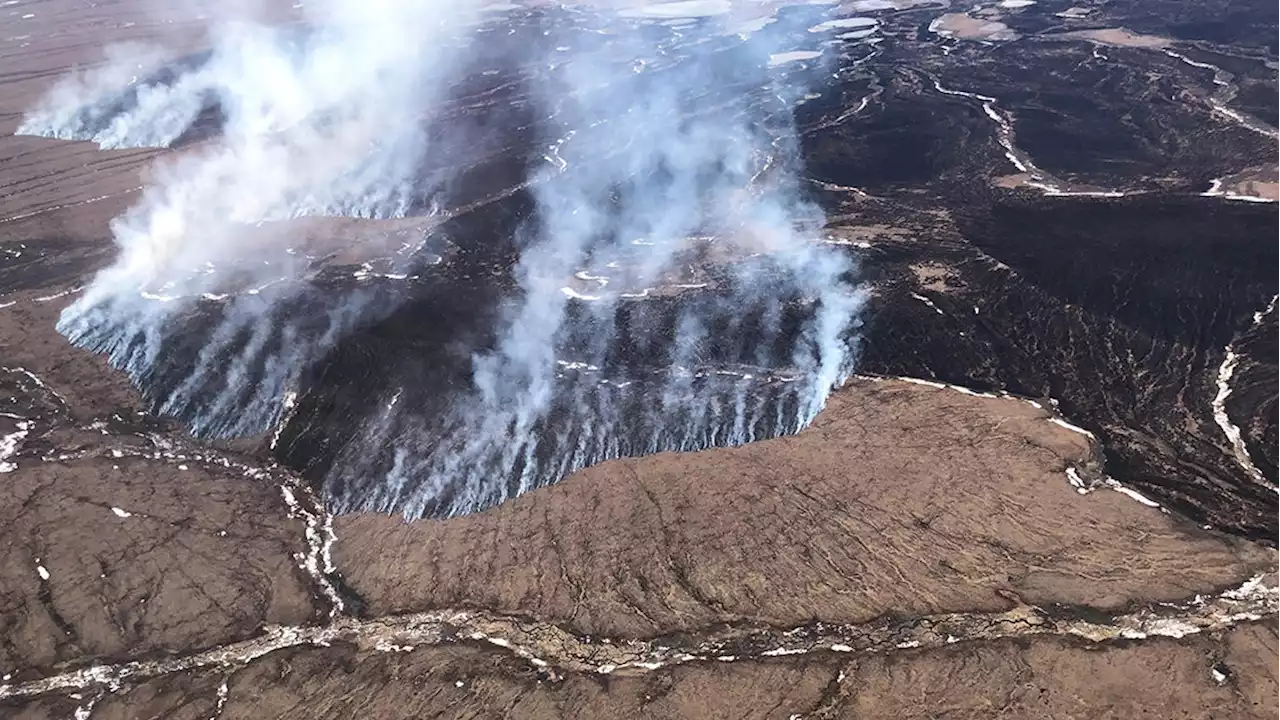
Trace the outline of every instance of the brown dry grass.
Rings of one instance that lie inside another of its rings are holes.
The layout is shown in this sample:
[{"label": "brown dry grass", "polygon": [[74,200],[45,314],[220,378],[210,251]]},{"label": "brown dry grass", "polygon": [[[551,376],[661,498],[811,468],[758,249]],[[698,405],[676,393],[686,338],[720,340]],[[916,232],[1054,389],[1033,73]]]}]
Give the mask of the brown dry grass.
[{"label": "brown dry grass", "polygon": [[938,17],[932,26],[934,30],[955,35],[957,37],[967,39],[1011,39],[1014,34],[1007,25],[997,21],[976,18],[963,13],[947,13]]},{"label": "brown dry grass", "polygon": [[1104,28],[1100,29],[1082,30],[1064,34],[1063,37],[1072,37],[1084,39],[1111,46],[1157,49],[1172,45],[1172,40],[1159,36],[1139,34],[1124,28]]},{"label": "brown dry grass", "polygon": [[1117,493],[1104,490],[1082,497],[1069,486],[1064,468],[1086,461],[1092,451],[1083,436],[1047,422],[1047,414],[1020,400],[982,398],[895,381],[860,381],[835,396],[812,427],[795,436],[740,447],[607,462],[484,513],[452,520],[405,523],[397,517],[358,514],[337,519],[337,561],[376,614],[468,604],[560,622],[585,633],[644,636],[746,617],[786,626],[814,619],[856,623],[887,613],[915,615],[948,611],[1005,609],[1009,592],[1032,604],[1061,602],[1113,609],[1138,600],[1181,598],[1237,581],[1273,559],[1253,546],[1204,533]]}]

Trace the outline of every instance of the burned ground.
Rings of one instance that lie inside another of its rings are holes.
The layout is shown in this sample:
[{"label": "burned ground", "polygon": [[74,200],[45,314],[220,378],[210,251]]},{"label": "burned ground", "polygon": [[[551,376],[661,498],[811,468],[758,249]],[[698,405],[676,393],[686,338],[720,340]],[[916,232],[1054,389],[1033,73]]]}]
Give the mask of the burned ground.
[{"label": "burned ground", "polygon": [[[967,11],[1018,36],[985,44],[928,30],[943,8],[921,5],[835,13],[876,15],[875,36],[824,40],[836,77],[799,108],[807,191],[828,215],[827,239],[851,254],[872,297],[860,340],[860,374],[803,433],[744,446],[608,461],[475,516],[414,522],[372,513],[328,515],[322,477],[358,416],[408,377],[428,391],[464,381],[467,363],[511,279],[512,235],[530,213],[522,109],[500,110],[520,92],[480,73],[457,94],[456,116],[493,122],[470,159],[441,162],[458,212],[444,225],[451,247],[417,285],[368,284],[408,300],[337,345],[312,374],[297,411],[279,434],[215,443],[194,440],[101,358],[69,346],[53,329],[59,311],[113,252],[107,222],[132,202],[161,150],[101,151],[89,144],[9,136],[43,90],[72,65],[99,62],[106,41],[160,37],[200,44],[202,22],[188,8],[24,1],[7,12],[0,50],[0,340],[5,499],[0,500],[0,715],[19,717],[418,717],[424,714],[545,717],[864,717],[1269,716],[1276,704],[1276,417],[1275,205],[1230,196],[1275,180],[1275,13],[1265,6],[1111,2],[1065,18],[1066,2]],[[807,16],[787,13],[772,32],[803,40]],[[1075,34],[1111,27],[1144,34],[1146,47],[1116,44],[1123,34]],[[216,114],[183,149],[217,136]]]}]

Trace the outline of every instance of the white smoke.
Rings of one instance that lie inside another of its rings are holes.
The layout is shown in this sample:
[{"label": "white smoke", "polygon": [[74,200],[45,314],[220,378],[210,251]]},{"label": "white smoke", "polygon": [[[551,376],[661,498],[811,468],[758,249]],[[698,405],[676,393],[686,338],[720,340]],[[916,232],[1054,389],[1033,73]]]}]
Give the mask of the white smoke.
[{"label": "white smoke", "polygon": [[[258,315],[298,296],[292,283],[312,271],[303,249],[295,252],[286,219],[308,215],[399,217],[431,190],[415,186],[415,170],[429,148],[420,118],[445,90],[465,49],[459,38],[474,19],[467,2],[386,0],[361,3],[332,0],[306,5],[306,30],[232,22],[212,28],[213,50],[174,64],[163,65],[164,50],[133,47],[112,49],[104,66],[60,83],[25,120],[18,132],[96,141],[104,147],[167,146],[179,138],[202,112],[214,107],[223,118],[220,137],[173,154],[156,167],[139,203],[111,224],[120,255],[63,314],[58,328],[74,342],[109,354],[113,362],[145,384],[168,336],[183,331],[184,317],[200,299],[234,297],[188,378],[162,405],[165,411],[191,410],[220,416],[196,422],[203,431],[221,427],[223,432],[262,431],[277,412],[246,413],[223,397],[209,397],[209,378],[235,371],[241,365],[270,366],[251,402],[257,409],[280,401],[282,388],[294,381],[297,369],[280,360],[302,361],[328,347],[337,337],[330,330],[294,343],[316,343],[315,348],[275,348],[268,357],[267,328]],[[348,328],[357,318],[349,309],[328,308],[334,328]],[[231,388],[241,378],[227,377],[217,383]],[[227,352],[246,354],[231,362]]]},{"label": "white smoke", "polygon": [[[487,506],[612,456],[740,443],[797,430],[809,423],[853,366],[860,296],[849,257],[816,241],[822,214],[798,194],[793,107],[803,91],[770,64],[770,41],[738,37],[704,20],[705,39],[678,49],[654,45],[627,20],[602,14],[593,43],[557,46],[552,58],[526,48],[526,80],[535,87],[546,162],[530,182],[536,212],[519,237],[518,290],[500,324],[495,347],[474,354],[471,388],[438,417],[424,417],[394,400],[371,416],[329,470],[331,487],[362,487],[336,505],[455,515]],[[314,215],[391,219],[432,205],[435,188],[423,185],[424,160],[450,148],[433,146],[424,127],[465,65],[479,11],[464,1],[330,0],[306,9],[305,31],[231,22],[213,29],[213,51],[165,65],[163,49],[121,49],[105,67],[59,84],[26,119],[20,132],[95,141],[106,147],[175,144],[211,113],[218,116],[220,135],[188,144],[158,167],[140,202],[111,226],[121,254],[62,315],[59,328],[72,342],[103,352],[147,389],[169,354],[183,352],[182,377],[150,391],[159,411],[182,417],[201,435],[248,435],[279,421],[284,398],[314,363],[354,328],[389,311],[385,301],[370,293],[327,292],[288,219]],[[629,323],[652,301],[670,337],[633,336]],[[193,326],[193,308],[212,299],[220,306]],[[195,332],[203,339],[195,350],[182,343]]]},{"label": "white smoke", "polygon": [[[339,465],[337,486],[359,485],[360,474],[381,474],[367,463],[367,447],[398,445],[389,478],[357,502],[383,510],[401,509],[409,515],[466,513],[559,479],[569,472],[611,457],[742,443],[798,430],[810,422],[853,365],[850,337],[863,296],[851,283],[850,258],[816,241],[822,214],[797,196],[791,103],[800,93],[768,72],[768,47],[695,47],[674,64],[639,79],[633,59],[650,57],[653,50],[620,31],[596,49],[578,49],[542,87],[544,111],[553,118],[543,132],[556,155],[533,184],[537,220],[525,228],[517,273],[521,296],[508,313],[495,349],[474,356],[475,395],[459,405],[442,433],[384,412]],[[691,268],[720,276],[718,289],[682,303],[666,368],[644,379],[605,370],[624,341],[614,323],[620,308],[658,286],[690,291],[708,283],[666,282]],[[739,341],[751,347],[750,370],[699,366],[708,344]],[[782,369],[768,349],[789,345]],[[596,284],[585,291],[567,285],[575,278]],[[783,322],[787,314],[803,316],[789,329]],[[750,329],[741,324],[744,315],[756,318]]]},{"label": "white smoke", "polygon": [[163,67],[168,55],[163,48],[136,43],[129,43],[106,47],[104,64],[81,73],[66,77],[42,98],[37,108],[27,115],[17,134],[38,135],[68,140],[92,140],[107,149],[143,145],[166,146],[182,132],[199,111],[198,106],[179,127],[152,128],[152,122],[145,125],[147,132],[153,135],[152,142],[130,143],[120,137],[121,131],[127,131],[130,125],[121,114],[122,109],[132,103],[149,106],[141,114],[151,115],[150,104],[144,97],[153,93],[146,80]]},{"label": "white smoke", "polygon": [[204,107],[216,106],[225,118],[221,138],[165,160],[139,203],[111,227],[122,252],[119,261],[96,281],[83,304],[90,305],[103,295],[120,295],[125,287],[146,289],[156,282],[177,281],[187,296],[207,291],[226,280],[203,270],[283,251],[282,240],[270,228],[249,232],[245,228],[304,215],[402,216],[416,200],[413,174],[428,147],[421,126],[422,113],[437,99],[451,77],[451,67],[463,50],[455,37],[468,20],[464,2],[427,4],[400,0],[363,3],[335,0],[308,7],[308,31],[236,23],[215,28],[213,52],[179,71],[171,81],[128,85],[128,102],[115,84],[135,63],[124,60],[56,87],[39,109],[29,115],[18,132],[94,140],[106,147],[167,146],[180,136]]}]

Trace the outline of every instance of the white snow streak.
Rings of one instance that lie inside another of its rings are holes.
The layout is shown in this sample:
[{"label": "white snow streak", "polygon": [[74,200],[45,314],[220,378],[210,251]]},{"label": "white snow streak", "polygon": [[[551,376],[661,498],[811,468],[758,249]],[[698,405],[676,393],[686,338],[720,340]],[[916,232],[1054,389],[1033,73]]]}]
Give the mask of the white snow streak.
[{"label": "white snow streak", "polygon": [[[1250,478],[1257,482],[1267,485],[1279,493],[1280,488],[1271,485],[1253,462],[1243,438],[1242,430],[1231,420],[1226,408],[1226,402],[1232,392],[1230,382],[1240,359],[1231,344],[1224,348],[1225,358],[1219,368],[1216,380],[1217,392],[1212,402],[1212,406],[1214,418],[1231,445],[1235,459]],[[1260,325],[1274,311],[1280,294],[1272,298],[1264,309],[1254,313],[1252,320],[1254,326]]]}]

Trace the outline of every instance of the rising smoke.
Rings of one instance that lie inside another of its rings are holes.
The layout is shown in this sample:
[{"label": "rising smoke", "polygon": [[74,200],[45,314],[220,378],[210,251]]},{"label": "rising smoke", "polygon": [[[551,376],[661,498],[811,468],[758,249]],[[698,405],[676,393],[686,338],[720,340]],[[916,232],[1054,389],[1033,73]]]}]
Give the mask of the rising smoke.
[{"label": "rising smoke", "polygon": [[[113,48],[104,66],[58,84],[19,128],[20,133],[93,140],[106,148],[172,145],[205,113],[216,110],[223,122],[219,139],[191,147],[159,164],[139,203],[111,224],[120,255],[63,314],[57,328],[74,343],[104,353],[152,395],[158,410],[188,418],[194,431],[209,436],[259,433],[277,421],[283,393],[297,382],[300,371],[376,306],[366,291],[341,304],[324,303],[320,325],[282,311],[318,302],[305,283],[315,275],[310,250],[296,246],[286,219],[310,215],[342,215],[371,218],[403,216],[426,189],[415,186],[415,169],[430,148],[419,119],[447,87],[457,53],[456,23],[470,23],[466,3],[330,0],[306,7],[306,30],[230,22],[212,29],[213,51],[164,64],[165,51],[137,46]],[[227,300],[183,383],[160,394],[150,390],[153,376],[173,336],[192,331],[191,312],[201,301]]]},{"label": "rising smoke", "polygon": [[[687,43],[655,43],[650,33],[614,15],[583,14],[580,27],[520,59],[531,89],[540,143],[528,184],[535,210],[517,234],[516,290],[505,303],[492,343],[472,352],[470,385],[438,415],[425,416],[392,388],[328,470],[331,495],[339,509],[369,508],[448,516],[486,507],[610,457],[735,444],[795,431],[809,423],[852,369],[860,296],[849,257],[817,242],[822,213],[802,199],[792,111],[802,96],[795,80],[770,67],[769,53],[790,50],[765,33],[735,35],[712,19],[700,24]],[[63,315],[58,327],[72,342],[103,352],[147,389],[177,335],[202,333],[181,381],[150,392],[159,411],[185,418],[200,435],[257,433],[280,421],[286,398],[302,384],[305,371],[356,328],[379,320],[394,301],[375,292],[320,292],[313,258],[298,250],[287,219],[310,215],[388,218],[430,207],[439,187],[423,184],[421,166],[439,148],[423,120],[444,104],[480,20],[461,3],[330,1],[308,12],[306,32],[232,23],[215,32],[214,51],[176,66],[159,63],[157,51],[114,58],[103,70],[62,83],[26,121],[22,132],[95,141],[109,147],[174,144],[213,107],[224,117],[221,137],[194,145],[161,168],[139,204],[112,224],[121,255]],[[213,299],[220,309],[193,327],[191,310]]]}]

